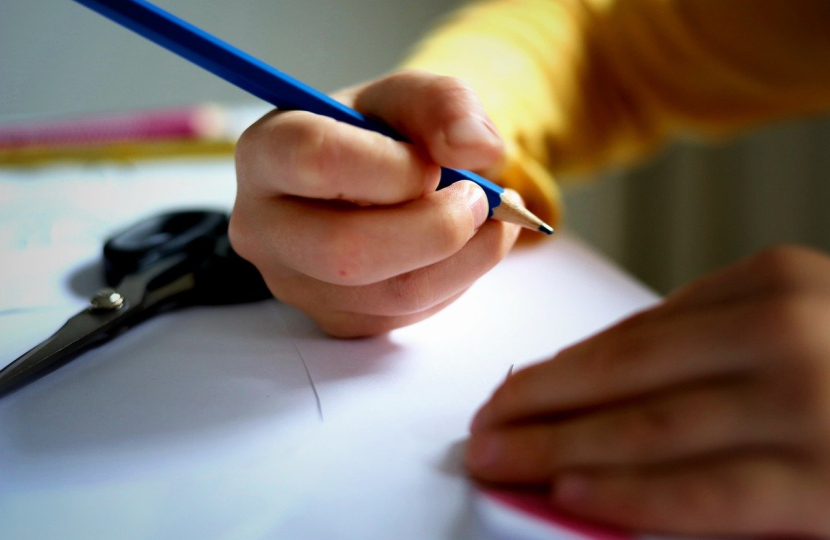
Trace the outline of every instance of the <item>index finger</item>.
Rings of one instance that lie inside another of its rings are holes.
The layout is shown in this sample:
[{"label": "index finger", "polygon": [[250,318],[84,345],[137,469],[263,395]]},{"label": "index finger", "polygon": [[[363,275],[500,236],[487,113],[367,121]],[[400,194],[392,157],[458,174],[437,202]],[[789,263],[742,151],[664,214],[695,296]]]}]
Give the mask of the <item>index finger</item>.
[{"label": "index finger", "polygon": [[406,70],[383,78],[358,90],[354,95],[355,107],[362,112],[382,119],[418,145],[426,149],[434,161],[446,167],[479,170],[492,169],[504,158],[504,144],[494,125],[474,91],[461,80],[421,71]]},{"label": "index finger", "polygon": [[736,375],[747,371],[758,359],[742,348],[736,334],[747,316],[747,306],[739,305],[719,310],[693,311],[648,317],[641,315],[567,349],[552,359],[520,371],[509,377],[477,414],[471,427],[473,431],[534,417],[570,414],[610,405],[713,377]]},{"label": "index finger", "polygon": [[289,195],[312,199],[337,200],[384,205],[389,205],[413,200],[436,189],[440,178],[440,168],[413,145],[396,141],[385,135],[356,127],[325,117],[302,111],[275,112],[265,116],[245,131],[237,146],[237,171],[240,189],[247,189],[249,194],[266,197]]}]

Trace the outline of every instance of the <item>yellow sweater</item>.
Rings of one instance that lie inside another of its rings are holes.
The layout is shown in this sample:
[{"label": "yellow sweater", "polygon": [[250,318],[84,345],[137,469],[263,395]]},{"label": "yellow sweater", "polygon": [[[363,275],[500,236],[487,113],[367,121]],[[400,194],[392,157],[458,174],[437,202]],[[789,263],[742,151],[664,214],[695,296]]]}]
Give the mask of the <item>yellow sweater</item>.
[{"label": "yellow sweater", "polygon": [[531,210],[553,223],[559,219],[560,200],[553,173],[576,172],[629,161],[650,151],[670,137],[685,134],[724,136],[764,122],[830,110],[830,0],[490,0],[464,7],[438,28],[417,48],[404,66],[460,77],[477,91],[507,143],[507,161],[497,176],[501,183],[522,192]]}]

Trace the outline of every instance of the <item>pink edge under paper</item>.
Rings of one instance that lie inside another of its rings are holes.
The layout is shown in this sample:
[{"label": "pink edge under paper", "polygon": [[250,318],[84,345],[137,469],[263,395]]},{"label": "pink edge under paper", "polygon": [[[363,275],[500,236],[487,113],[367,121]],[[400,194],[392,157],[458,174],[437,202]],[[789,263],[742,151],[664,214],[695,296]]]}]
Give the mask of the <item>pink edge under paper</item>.
[{"label": "pink edge under paper", "polygon": [[[548,498],[543,494],[531,492],[524,492],[489,489],[482,489],[481,493],[496,504],[506,507],[540,523],[551,526],[560,531],[564,529],[571,534],[581,536],[588,540],[635,540],[637,537],[627,533],[591,524],[569,517],[558,514],[551,508]],[[551,537],[555,537],[553,531]]]}]

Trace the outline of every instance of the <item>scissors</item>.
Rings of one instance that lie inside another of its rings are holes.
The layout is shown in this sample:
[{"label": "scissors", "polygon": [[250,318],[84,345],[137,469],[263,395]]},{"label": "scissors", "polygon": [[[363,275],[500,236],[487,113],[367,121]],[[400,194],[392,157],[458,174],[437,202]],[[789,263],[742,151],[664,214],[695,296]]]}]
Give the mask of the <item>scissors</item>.
[{"label": "scissors", "polygon": [[44,374],[47,369],[62,365],[89,348],[101,344],[158,313],[193,305],[220,305],[244,303],[271,298],[270,293],[256,268],[233,252],[228,239],[228,216],[221,212],[202,210],[169,212],[143,220],[108,239],[102,249],[106,284],[112,288],[103,289],[93,296],[88,307],[72,317],[53,335],[0,370],[0,396]]}]

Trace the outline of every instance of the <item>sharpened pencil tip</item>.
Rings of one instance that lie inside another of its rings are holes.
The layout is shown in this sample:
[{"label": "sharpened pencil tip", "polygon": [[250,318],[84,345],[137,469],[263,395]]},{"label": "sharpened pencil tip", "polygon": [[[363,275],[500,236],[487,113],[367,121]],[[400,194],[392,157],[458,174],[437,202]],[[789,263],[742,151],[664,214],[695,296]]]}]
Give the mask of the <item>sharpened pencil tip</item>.
[{"label": "sharpened pencil tip", "polygon": [[554,230],[551,226],[545,223],[521,204],[521,199],[516,200],[513,196],[509,196],[509,192],[506,192],[500,196],[501,202],[491,210],[493,211],[492,218],[514,224],[549,235],[553,234]]}]

